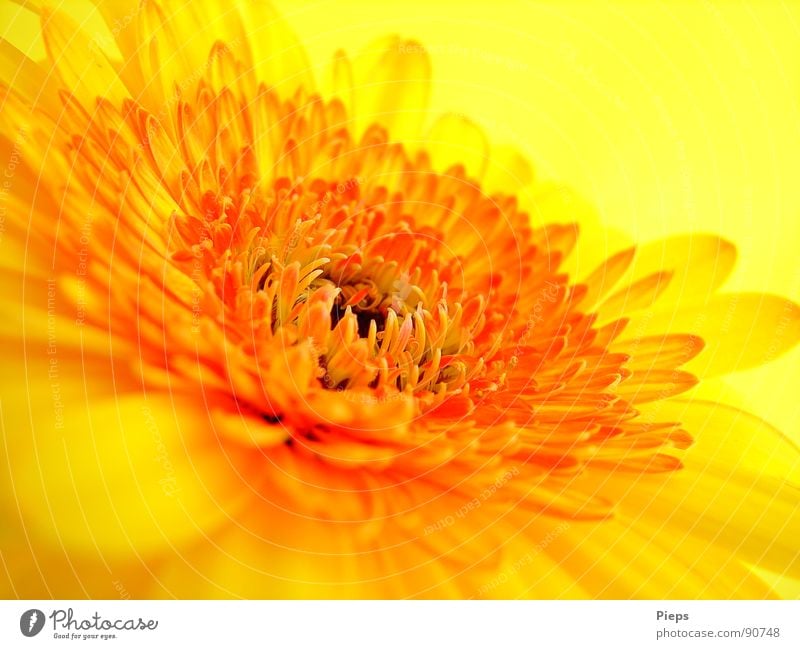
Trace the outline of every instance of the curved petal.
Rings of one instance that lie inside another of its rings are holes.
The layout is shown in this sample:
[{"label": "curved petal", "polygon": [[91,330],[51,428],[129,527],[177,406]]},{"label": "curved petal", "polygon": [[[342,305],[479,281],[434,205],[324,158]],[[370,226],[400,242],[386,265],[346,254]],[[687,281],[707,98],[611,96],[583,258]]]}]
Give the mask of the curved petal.
[{"label": "curved petal", "polygon": [[584,279],[580,283],[588,288],[582,302],[588,308],[593,307],[599,299],[610,292],[617,284],[627,271],[634,257],[636,251],[636,247],[630,247],[611,256],[602,263]]},{"label": "curved petal", "polygon": [[[659,240],[634,247],[630,247],[610,256],[582,282],[589,288],[584,304],[591,306],[615,286],[623,285],[600,309],[602,322],[648,307],[656,301],[663,308],[672,305],[686,305],[704,300],[723,284],[733,269],[736,258],[736,249],[731,243],[715,235],[707,234],[686,234]],[[642,287],[652,286],[653,292],[650,299],[641,299]],[[666,282],[660,281],[653,285],[653,279],[668,278]],[[587,245],[585,236],[582,245]]]},{"label": "curved petal", "polygon": [[763,419],[730,405],[699,399],[676,398],[660,403],[639,408],[645,418],[656,415],[660,418],[681,422],[694,438],[694,442],[688,454],[690,459],[696,456],[704,463],[711,462],[730,471],[746,471],[761,476],[780,476],[800,487],[800,449],[786,436]]},{"label": "curved petal", "polygon": [[8,456],[14,460],[9,468],[15,488],[13,496],[29,528],[63,547],[87,551],[97,546],[110,555],[124,554],[132,557],[206,534],[232,515],[250,495],[257,476],[246,452],[216,441],[205,417],[195,404],[157,396],[146,400],[134,394],[113,399],[92,399],[90,408],[85,402],[63,400],[63,415],[31,412],[30,422],[19,416],[8,417],[5,423]]},{"label": "curved petal", "polygon": [[546,552],[590,597],[603,599],[656,598],[687,599],[691,598],[770,597],[770,588],[750,574],[745,566],[739,564],[733,554],[720,555],[711,544],[702,543],[678,527],[666,525],[651,528],[643,524],[642,520],[619,513],[616,519],[601,524],[571,523],[560,539],[548,546]]},{"label": "curved petal", "polygon": [[[162,581],[170,596],[270,598],[400,598],[419,597],[454,598],[475,592],[491,575],[492,554],[504,526],[497,521],[496,515],[479,509],[466,516],[457,514],[463,502],[441,497],[434,504],[386,503],[387,511],[372,511],[375,521],[327,521],[331,513],[320,510],[316,515],[290,510],[265,500],[213,538],[203,541],[183,556],[184,561],[171,561]],[[396,489],[376,492],[373,497],[380,500],[401,499]],[[341,493],[342,498],[352,498],[350,493]]]},{"label": "curved petal", "polygon": [[[739,567],[753,566],[800,578],[800,551],[795,543],[800,533],[800,501],[797,483],[787,482],[787,477],[798,477],[800,454],[796,448],[767,424],[738,410],[712,403],[681,400],[669,400],[642,407],[643,416],[681,421],[697,442],[682,455],[685,469],[661,477],[643,476],[632,482],[618,475],[589,472],[576,481],[591,495],[601,494],[617,502],[617,516],[625,526],[671,545],[691,543],[696,549],[696,559],[689,567],[693,573],[702,565],[713,568],[715,579],[726,579]],[[727,597],[754,596],[734,590],[716,595]]]},{"label": "curved petal", "polygon": [[614,251],[629,247],[631,243],[629,237],[603,224],[595,206],[573,190],[565,186],[550,182],[534,183],[532,188],[519,196],[521,209],[527,212],[534,227],[539,228],[555,223],[577,223],[580,233],[579,242],[570,255],[561,265],[560,269],[574,278],[582,278],[594,270],[610,256]]},{"label": "curved petal", "polygon": [[646,337],[662,335],[666,332],[691,334],[701,338],[706,348],[686,365],[684,369],[701,377],[711,376],[761,365],[774,359],[793,347],[800,339],[800,308],[790,300],[767,294],[741,293],[715,296],[700,304],[680,307],[674,310],[662,310],[659,303],[651,309],[631,316],[624,335],[617,344],[621,347]]},{"label": "curved petal", "polygon": [[52,101],[54,96],[53,87],[46,69],[20,51],[5,39],[0,39],[0,81],[18,93],[29,106],[41,106],[44,99]]},{"label": "curved petal", "polygon": [[43,36],[50,63],[57,72],[66,88],[80,99],[85,106],[93,106],[98,97],[106,98],[118,104],[130,94],[102,50],[94,45],[91,36],[64,11],[60,8],[44,7],[41,15]]},{"label": "curved petal", "polygon": [[482,186],[487,193],[500,192],[515,195],[534,182],[534,170],[529,160],[515,148],[507,145],[492,146],[492,148],[486,171],[483,177]]},{"label": "curved petal", "polygon": [[405,41],[396,35],[373,40],[353,61],[355,111],[358,127],[357,135],[364,132],[373,122],[388,128],[392,140],[418,140],[422,130],[430,95],[431,65],[428,54],[420,44],[414,41]]},{"label": "curved petal", "polygon": [[[342,50],[338,50],[333,54],[333,59],[325,76],[323,89],[328,97],[338,97],[341,101],[345,109],[346,114],[352,117],[355,111],[354,81],[352,65],[346,52]],[[345,126],[342,123],[340,127]]]},{"label": "curved petal", "polygon": [[471,121],[460,115],[444,115],[437,120],[429,132],[425,141],[425,146],[429,153],[434,168],[440,171],[445,171],[455,166],[463,166],[469,176],[476,178],[482,178],[487,168],[489,157],[489,143],[483,131]]},{"label": "curved petal", "polygon": [[[253,63],[259,82],[276,87],[282,96],[292,96],[300,87],[310,94],[315,90],[314,72],[304,47],[287,22],[268,0],[253,0],[241,4],[242,19],[247,28],[243,31],[242,44],[248,43],[252,50]],[[222,13],[231,12],[231,4],[216,0],[223,8]],[[202,17],[206,15],[204,11],[198,11],[198,15]]]},{"label": "curved petal", "polygon": [[704,300],[723,284],[733,270],[736,260],[736,248],[732,243],[716,235],[699,233],[695,234],[680,235],[648,243],[638,247],[637,254],[631,267],[631,281],[657,272],[666,271],[672,273],[672,280],[659,298],[660,304],[684,304]]},{"label": "curved petal", "polygon": [[655,303],[667,288],[673,279],[672,273],[668,271],[658,271],[634,282],[620,289],[606,299],[597,309],[598,322],[605,323],[616,320],[623,316],[635,311],[649,307]]}]

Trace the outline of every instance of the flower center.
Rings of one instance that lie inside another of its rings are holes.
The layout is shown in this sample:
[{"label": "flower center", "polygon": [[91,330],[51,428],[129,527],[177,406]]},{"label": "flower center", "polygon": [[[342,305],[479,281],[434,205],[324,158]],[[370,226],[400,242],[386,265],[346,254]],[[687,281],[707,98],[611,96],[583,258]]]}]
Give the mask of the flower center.
[{"label": "flower center", "polygon": [[[378,334],[384,331],[386,320],[386,310],[378,308],[364,308],[357,305],[352,311],[356,317],[358,328],[359,338],[367,338],[371,327],[373,323]],[[345,315],[348,312],[346,306],[343,306],[343,301],[338,297],[331,311],[331,325],[333,329]]]}]

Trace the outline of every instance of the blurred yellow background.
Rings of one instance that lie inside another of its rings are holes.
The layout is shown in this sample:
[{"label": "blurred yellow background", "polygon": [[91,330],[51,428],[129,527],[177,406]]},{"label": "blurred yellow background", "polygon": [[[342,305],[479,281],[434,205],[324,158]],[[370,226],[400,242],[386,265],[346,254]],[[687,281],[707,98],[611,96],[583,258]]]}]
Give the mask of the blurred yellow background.
[{"label": "blurred yellow background", "polygon": [[[725,289],[768,291],[800,300],[800,181],[800,3],[765,0],[706,2],[580,2],[576,1],[472,3],[411,0],[333,2],[280,0],[276,4],[304,42],[320,79],[336,48],[356,52],[376,36],[394,32],[421,41],[429,50],[434,67],[433,111],[465,113],[484,128],[496,143],[512,142],[534,162],[539,178],[557,180],[573,186],[597,206],[604,222],[627,232],[637,242],[679,232],[713,231],[733,240],[739,249],[739,265]],[[745,398],[743,405],[800,440],[800,349],[766,366],[727,377],[726,381]],[[33,21],[19,14],[19,6],[5,0],[0,14],[6,38],[34,56],[44,53]]]}]

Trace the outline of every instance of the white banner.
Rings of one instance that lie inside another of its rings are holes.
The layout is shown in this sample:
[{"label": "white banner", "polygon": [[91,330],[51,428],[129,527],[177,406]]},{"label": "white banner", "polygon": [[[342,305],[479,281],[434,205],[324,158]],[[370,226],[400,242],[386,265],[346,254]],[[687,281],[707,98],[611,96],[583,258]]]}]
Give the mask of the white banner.
[{"label": "white banner", "polygon": [[579,643],[600,647],[800,647],[800,601],[660,601],[507,601],[153,601],[0,601],[0,647],[148,647],[231,647],[379,649],[529,647],[575,646]]}]

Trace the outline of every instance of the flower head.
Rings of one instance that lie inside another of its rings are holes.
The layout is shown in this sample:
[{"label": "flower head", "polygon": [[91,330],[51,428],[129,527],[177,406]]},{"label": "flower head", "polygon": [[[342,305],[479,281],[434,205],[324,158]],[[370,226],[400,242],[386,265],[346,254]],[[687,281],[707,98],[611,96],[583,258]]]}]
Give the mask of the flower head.
[{"label": "flower head", "polygon": [[[4,246],[4,343],[20,381],[5,404],[7,504],[14,520],[4,552],[25,557],[10,573],[10,588],[22,595],[100,596],[113,590],[116,574],[136,596],[530,596],[765,596],[773,593],[752,567],[798,575],[796,493],[781,471],[766,473],[752,458],[796,457],[794,449],[761,422],[726,406],[681,397],[705,376],[763,361],[796,343],[798,307],[773,296],[716,294],[734,264],[734,246],[713,235],[679,237],[612,253],[588,274],[576,275],[576,258],[599,247],[585,204],[559,188],[535,182],[521,157],[486,158],[479,130],[460,116],[444,116],[422,142],[409,136],[424,120],[430,66],[424,48],[393,39],[381,41],[354,66],[340,53],[332,65],[333,91],[318,91],[300,48],[269,6],[253,1],[232,9],[208,1],[183,10],[151,1],[128,5],[97,2],[119,52],[93,38],[60,9],[41,9],[47,61],[35,62],[6,48],[24,78],[3,76],[3,137],[24,139]],[[782,322],[780,336],[754,337]]]}]

